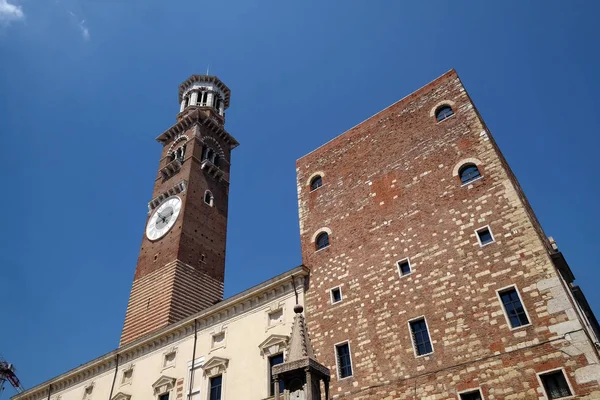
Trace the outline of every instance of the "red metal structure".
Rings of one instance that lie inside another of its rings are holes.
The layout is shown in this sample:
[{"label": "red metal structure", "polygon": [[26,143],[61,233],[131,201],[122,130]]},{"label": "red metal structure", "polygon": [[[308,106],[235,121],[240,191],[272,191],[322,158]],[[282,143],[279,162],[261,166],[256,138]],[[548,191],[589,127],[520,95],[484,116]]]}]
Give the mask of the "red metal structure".
[{"label": "red metal structure", "polygon": [[19,393],[25,390],[21,385],[21,384],[16,374],[16,371],[13,365],[9,363],[0,357],[0,396],[4,389],[4,385],[7,380],[15,389]]}]

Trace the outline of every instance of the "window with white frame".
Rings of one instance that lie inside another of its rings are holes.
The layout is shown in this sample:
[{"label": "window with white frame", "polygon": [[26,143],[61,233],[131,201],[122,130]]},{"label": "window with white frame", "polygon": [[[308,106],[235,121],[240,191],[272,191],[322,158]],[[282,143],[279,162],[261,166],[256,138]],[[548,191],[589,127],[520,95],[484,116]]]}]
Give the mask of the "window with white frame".
[{"label": "window with white frame", "polygon": [[477,390],[470,390],[460,393],[459,396],[460,400],[483,400],[483,398],[479,389],[475,389]]},{"label": "window with white frame", "polygon": [[544,373],[538,375],[542,383],[545,392],[548,399],[551,400],[565,398],[569,397],[573,395],[573,393],[569,385],[562,369],[557,370]]},{"label": "window with white frame", "polygon": [[331,304],[335,304],[341,302],[343,298],[342,295],[341,287],[337,286],[339,287],[332,288],[330,291]]},{"label": "window with white frame", "polygon": [[421,356],[429,354],[433,352],[433,349],[429,333],[427,324],[424,317],[422,317],[417,319],[409,321],[409,323],[414,349],[417,356]]},{"label": "window with white frame", "polygon": [[409,259],[407,258],[397,262],[398,272],[401,277],[407,275],[409,275],[412,271],[411,265]]},{"label": "window with white frame", "polygon": [[337,344],[335,347],[337,364],[337,368],[339,379],[350,377],[353,375],[352,364],[349,343],[345,342],[346,343]]},{"label": "window with white frame", "polygon": [[511,287],[497,291],[500,299],[507,319],[512,329],[531,324],[516,287]]},{"label": "window with white frame", "polygon": [[487,245],[493,243],[495,240],[490,227],[489,226],[485,226],[476,230],[476,235],[479,243],[482,247]]}]

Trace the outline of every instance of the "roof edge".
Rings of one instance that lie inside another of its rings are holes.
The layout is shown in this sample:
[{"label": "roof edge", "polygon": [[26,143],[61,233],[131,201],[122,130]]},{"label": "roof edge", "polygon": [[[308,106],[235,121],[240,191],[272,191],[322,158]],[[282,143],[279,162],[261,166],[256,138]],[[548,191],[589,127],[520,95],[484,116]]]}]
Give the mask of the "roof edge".
[{"label": "roof edge", "polygon": [[[207,318],[222,311],[227,308],[244,301],[249,297],[270,289],[271,287],[280,285],[294,277],[305,277],[309,275],[309,269],[302,264],[294,268],[230,297],[187,318],[158,330],[100,356],[88,362],[41,383],[9,398],[12,400],[22,400],[32,398],[33,395],[40,392],[47,396],[49,387],[85,371],[95,368],[100,369],[104,364],[113,362],[118,355],[134,352],[142,349],[143,347],[151,344],[159,339],[166,337],[183,328],[187,325],[193,324],[195,320]],[[187,333],[183,337],[193,334],[193,328]],[[94,376],[104,372],[97,372]],[[65,389],[59,389],[60,392]]]},{"label": "roof edge", "polygon": [[458,77],[457,71],[453,68],[448,71],[414,91],[381,110],[369,117],[358,123],[326,142],[296,160],[297,162],[315,152],[321,148],[343,136],[346,133],[352,130],[367,121],[373,118],[389,109],[397,104],[406,100],[412,96],[423,91],[429,87],[432,86],[439,81],[453,74],[454,74]]}]

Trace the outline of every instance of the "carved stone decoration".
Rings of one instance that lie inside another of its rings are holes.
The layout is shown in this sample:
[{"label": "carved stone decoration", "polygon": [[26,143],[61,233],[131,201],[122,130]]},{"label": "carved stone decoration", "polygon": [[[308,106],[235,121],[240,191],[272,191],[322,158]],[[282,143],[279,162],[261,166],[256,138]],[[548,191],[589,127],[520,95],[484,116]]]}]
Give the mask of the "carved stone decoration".
[{"label": "carved stone decoration", "polygon": [[[329,388],[330,372],[328,368],[318,362],[315,358],[313,349],[311,344],[303,314],[303,307],[297,304],[294,308],[295,316],[290,339],[287,348],[285,362],[272,367],[272,375],[274,379],[276,389],[281,379],[284,383],[284,389],[283,398],[286,400],[321,400],[321,395],[319,381],[323,381],[325,389],[325,400],[329,400]],[[275,400],[280,400],[280,395],[279,391],[275,391]]]},{"label": "carved stone decoration", "polygon": [[204,369],[204,374],[208,377],[216,376],[222,374],[226,371],[228,365],[229,359],[220,357],[214,356],[205,363],[203,367]]},{"label": "carved stone decoration", "polygon": [[176,379],[171,377],[166,376],[162,375],[152,386],[155,395],[165,393],[171,390],[175,385],[175,383]]},{"label": "carved stone decoration", "polygon": [[273,334],[271,335],[264,341],[258,346],[261,352],[261,355],[266,356],[270,356],[276,354],[282,353],[286,347],[289,339],[289,336]]},{"label": "carved stone decoration", "polygon": [[120,392],[116,393],[111,399],[112,400],[130,400],[131,396],[131,395],[126,393]]}]

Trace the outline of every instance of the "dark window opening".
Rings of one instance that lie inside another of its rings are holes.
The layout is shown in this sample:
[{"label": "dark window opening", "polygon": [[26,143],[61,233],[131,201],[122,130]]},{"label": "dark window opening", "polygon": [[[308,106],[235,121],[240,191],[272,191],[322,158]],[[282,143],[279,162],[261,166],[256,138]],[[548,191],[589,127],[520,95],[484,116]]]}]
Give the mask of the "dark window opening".
[{"label": "dark window opening", "polygon": [[449,105],[445,105],[441,107],[436,111],[436,118],[438,122],[442,121],[453,115],[454,113],[452,109]]},{"label": "dark window opening", "polygon": [[338,371],[340,375],[340,378],[344,378],[352,376],[352,367],[351,363],[350,352],[348,343],[344,343],[336,346],[337,357],[338,367]]},{"label": "dark window opening", "polygon": [[[272,375],[272,367],[279,364],[283,363],[284,359],[283,354],[280,354],[269,357],[269,367],[270,387],[269,395],[273,397],[275,393],[274,390],[274,386],[275,384],[274,379]],[[279,382],[279,393],[283,393],[284,387],[283,381],[281,379]]]},{"label": "dark window opening", "polygon": [[414,342],[414,344],[417,355],[423,355],[428,354],[433,352],[429,334],[426,323],[424,319],[418,319],[420,320],[411,321],[410,326]]},{"label": "dark window opening", "polygon": [[316,250],[319,250],[329,246],[329,237],[328,233],[324,232],[323,232],[317,236],[316,241]]},{"label": "dark window opening", "polygon": [[460,399],[463,400],[482,400],[481,394],[479,390],[460,394]]},{"label": "dark window opening", "polygon": [[158,400],[169,400],[169,394],[168,392],[160,395],[159,396]]},{"label": "dark window opening", "polygon": [[529,321],[523,306],[517,292],[515,288],[511,288],[500,293],[500,297],[502,301],[504,308],[509,320],[512,327],[515,328],[525,325],[529,325]]},{"label": "dark window opening", "polygon": [[202,103],[205,105],[207,101],[207,98],[208,92],[203,92]]},{"label": "dark window opening", "polygon": [[322,177],[320,176],[315,176],[311,181],[310,186],[310,190],[312,191],[322,186]]},{"label": "dark window opening", "polygon": [[573,395],[569,387],[563,372],[561,370],[541,375],[540,375],[544,388],[549,400],[564,398]]},{"label": "dark window opening", "polygon": [[407,275],[411,273],[411,269],[410,264],[408,260],[398,261],[398,268],[401,276]]},{"label": "dark window opening", "polygon": [[[220,374],[219,376],[211,377],[209,382],[210,390],[209,400],[221,400],[222,384],[222,377]],[[163,399],[158,399],[161,400]]]},{"label": "dark window opening", "polygon": [[332,303],[336,303],[341,301],[342,299],[341,289],[339,287],[337,288],[331,289],[331,293]]},{"label": "dark window opening", "polygon": [[489,228],[486,227],[481,229],[476,232],[480,242],[481,246],[494,242],[494,239]]},{"label": "dark window opening", "polygon": [[459,174],[462,184],[466,184],[471,182],[481,177],[480,171],[479,170],[476,165],[472,164],[469,164],[464,166],[460,168]]},{"label": "dark window opening", "polygon": [[214,197],[212,195],[210,191],[206,191],[204,197],[204,202],[210,206],[213,206],[213,201]]}]

